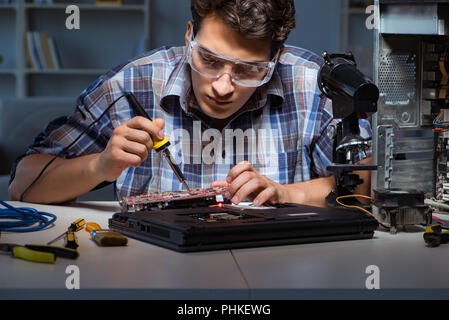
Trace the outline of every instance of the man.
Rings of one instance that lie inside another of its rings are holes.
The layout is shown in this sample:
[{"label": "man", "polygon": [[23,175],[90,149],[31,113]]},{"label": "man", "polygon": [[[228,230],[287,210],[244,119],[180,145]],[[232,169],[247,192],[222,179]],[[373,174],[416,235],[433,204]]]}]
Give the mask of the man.
[{"label": "man", "polygon": [[[12,171],[10,189],[11,198],[40,203],[57,203],[71,200],[107,182],[115,181],[118,193],[122,196],[151,192],[183,189],[162,155],[152,151],[153,138],[160,139],[169,134],[177,149],[174,153],[190,187],[226,186],[228,190],[227,196],[236,204],[248,198],[257,206],[266,203],[293,202],[325,206],[324,199],[334,185],[334,181],[325,168],[331,163],[332,141],[328,134],[328,126],[332,121],[330,101],[321,98],[317,85],[317,75],[322,59],[307,50],[283,45],[295,23],[294,0],[191,0],[193,22],[188,23],[185,37],[186,47],[158,49],[114,69],[91,85],[79,96],[77,109],[73,115],[52,122],[27,151],[25,156],[18,159]],[[46,164],[65,147],[71,143],[117,99],[127,92],[133,93],[154,121],[135,116],[125,99],[121,99],[65,153],[56,159],[33,185],[27,189]]]}]

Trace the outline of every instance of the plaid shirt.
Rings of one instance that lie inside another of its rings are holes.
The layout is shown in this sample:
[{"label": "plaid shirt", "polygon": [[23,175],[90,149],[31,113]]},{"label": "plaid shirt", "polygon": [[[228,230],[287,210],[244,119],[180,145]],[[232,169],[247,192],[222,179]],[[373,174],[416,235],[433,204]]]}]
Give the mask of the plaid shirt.
[{"label": "plaid shirt", "polygon": [[[271,80],[258,89],[221,132],[210,127],[211,120],[199,109],[191,89],[190,68],[185,59],[185,47],[160,48],[116,67],[92,83],[78,98],[76,109],[72,115],[53,120],[35,140],[23,156],[17,159],[11,173],[11,182],[14,177],[17,163],[26,155],[37,153],[57,154],[79,136],[82,131],[100,116],[111,103],[125,93],[132,92],[153,120],[162,117],[165,121],[164,132],[171,142],[171,153],[183,172],[190,187],[208,188],[213,181],[224,180],[232,167],[244,160],[249,161],[258,172],[281,184],[289,184],[309,180],[315,177],[331,175],[325,168],[332,163],[332,140],[328,134],[329,123],[333,122],[330,101],[321,97],[317,82],[317,75],[322,61],[321,57],[301,48],[286,46]],[[125,169],[115,183],[120,196],[183,189],[181,185],[168,164],[159,153],[152,151],[147,158],[139,167]],[[115,128],[136,115],[123,97],[87,132],[62,157],[71,158],[103,151]],[[368,122],[361,122],[362,136],[368,137],[371,133]]]}]

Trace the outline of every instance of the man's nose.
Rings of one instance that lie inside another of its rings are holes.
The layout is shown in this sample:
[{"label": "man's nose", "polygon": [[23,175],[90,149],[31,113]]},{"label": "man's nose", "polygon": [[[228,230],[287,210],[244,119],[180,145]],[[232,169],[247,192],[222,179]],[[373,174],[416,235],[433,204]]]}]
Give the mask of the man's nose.
[{"label": "man's nose", "polygon": [[216,80],[212,83],[212,86],[216,94],[220,96],[225,96],[229,95],[233,93],[235,89],[234,84],[233,86],[231,75],[227,73],[224,73]]}]

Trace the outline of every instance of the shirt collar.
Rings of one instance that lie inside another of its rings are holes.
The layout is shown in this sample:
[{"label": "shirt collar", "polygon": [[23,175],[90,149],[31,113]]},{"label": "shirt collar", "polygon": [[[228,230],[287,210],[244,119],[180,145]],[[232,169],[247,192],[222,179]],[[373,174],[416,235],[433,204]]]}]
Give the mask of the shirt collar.
[{"label": "shirt collar", "polygon": [[[187,114],[191,113],[189,102],[193,100],[191,86],[190,69],[185,54],[170,75],[168,80],[162,91],[160,105],[166,112],[170,112],[170,109],[174,104],[167,103],[173,99],[178,100],[181,107]],[[277,66],[269,82],[263,86],[258,88],[249,101],[253,107],[244,106],[243,109],[258,109],[264,107],[269,96],[271,108],[279,108],[282,104],[284,100],[284,93],[281,79],[278,70]]]}]

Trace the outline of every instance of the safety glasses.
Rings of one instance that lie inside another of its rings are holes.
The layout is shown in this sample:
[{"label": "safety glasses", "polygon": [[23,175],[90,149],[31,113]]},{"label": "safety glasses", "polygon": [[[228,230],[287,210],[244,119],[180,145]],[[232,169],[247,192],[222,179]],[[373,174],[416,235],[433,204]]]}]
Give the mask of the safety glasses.
[{"label": "safety glasses", "polygon": [[258,62],[244,61],[227,57],[211,51],[203,47],[193,39],[193,32],[191,32],[187,52],[187,58],[189,64],[193,70],[205,77],[213,79],[218,79],[225,74],[229,74],[234,84],[246,87],[258,87],[266,83],[271,79],[280,51],[278,51],[272,61],[264,62]]}]

